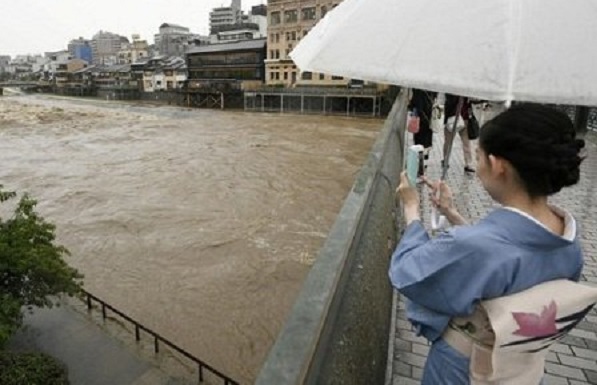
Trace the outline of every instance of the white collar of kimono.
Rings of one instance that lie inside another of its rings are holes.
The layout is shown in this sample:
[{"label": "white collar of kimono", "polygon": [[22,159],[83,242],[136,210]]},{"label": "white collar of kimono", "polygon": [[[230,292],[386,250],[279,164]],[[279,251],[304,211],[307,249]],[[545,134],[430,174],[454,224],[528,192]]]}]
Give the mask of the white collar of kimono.
[{"label": "white collar of kimono", "polygon": [[[573,216],[567,211],[561,208],[551,205],[550,204],[550,208],[558,215],[564,219],[565,225],[564,233],[561,237],[569,241],[573,241],[576,236],[576,222]],[[544,228],[549,232],[554,233],[550,229],[536,219],[525,212],[515,208],[511,207],[504,206],[505,209],[515,212],[529,219],[540,226]],[[558,233],[554,235],[560,236]]]}]

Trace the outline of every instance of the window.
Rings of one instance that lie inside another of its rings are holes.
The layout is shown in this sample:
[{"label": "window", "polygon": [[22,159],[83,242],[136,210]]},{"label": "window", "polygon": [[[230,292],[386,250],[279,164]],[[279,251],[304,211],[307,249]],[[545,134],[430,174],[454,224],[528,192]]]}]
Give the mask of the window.
[{"label": "window", "polygon": [[270,15],[270,21],[272,25],[277,25],[281,23],[281,17],[280,12],[272,12]]},{"label": "window", "polygon": [[291,74],[292,83],[295,83],[297,79],[297,72],[293,71]]},{"label": "window", "polygon": [[290,36],[290,32],[286,32],[286,40],[289,41],[291,37]]},{"label": "window", "polygon": [[304,80],[312,80],[312,73],[310,72],[303,72],[301,76],[301,79]]},{"label": "window", "polygon": [[291,34],[291,39],[292,41],[296,41],[296,33],[294,30]]},{"label": "window", "polygon": [[315,20],[316,16],[316,11],[315,7],[310,7],[306,8],[303,8],[302,11],[302,20]]},{"label": "window", "polygon": [[275,75],[275,79],[278,80],[280,79],[279,72],[276,72]]},{"label": "window", "polygon": [[279,42],[280,38],[280,34],[278,33],[276,33],[276,39],[275,39],[277,43]]},{"label": "window", "polygon": [[327,13],[327,7],[325,6],[321,6],[321,18],[323,18]]},{"label": "window", "polygon": [[274,72],[270,72],[270,80],[274,80],[275,75]]},{"label": "window", "polygon": [[332,80],[343,80],[344,78],[340,76],[332,76]]},{"label": "window", "polygon": [[319,80],[324,80],[325,79],[325,75],[321,73],[319,75]]},{"label": "window", "polygon": [[284,72],[284,80],[288,80],[288,72]]},{"label": "window", "polygon": [[288,10],[284,12],[284,22],[287,23],[294,23],[298,21],[298,12],[295,8],[295,10]]}]

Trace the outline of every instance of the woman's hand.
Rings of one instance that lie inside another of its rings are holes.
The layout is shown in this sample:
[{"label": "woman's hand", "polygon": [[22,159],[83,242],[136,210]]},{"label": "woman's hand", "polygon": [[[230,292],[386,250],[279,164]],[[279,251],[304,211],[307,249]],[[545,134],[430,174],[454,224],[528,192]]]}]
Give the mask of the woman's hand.
[{"label": "woman's hand", "polygon": [[439,211],[443,215],[447,216],[447,213],[454,209],[453,199],[453,195],[451,190],[447,184],[443,181],[430,182],[427,178],[423,178],[424,183],[431,188],[430,199],[434,205]]},{"label": "woman's hand", "polygon": [[408,225],[412,222],[420,219],[419,207],[420,203],[419,195],[415,187],[411,185],[408,179],[407,174],[404,170],[400,176],[400,183],[396,191],[397,195],[401,200],[403,204],[406,223]]},{"label": "woman's hand", "polygon": [[456,209],[453,202],[453,195],[449,186],[443,181],[432,182],[425,178],[423,178],[424,183],[428,185],[431,189],[430,195],[430,199],[439,212],[446,217],[451,224],[456,225],[462,225],[467,223],[466,219],[464,219]]}]

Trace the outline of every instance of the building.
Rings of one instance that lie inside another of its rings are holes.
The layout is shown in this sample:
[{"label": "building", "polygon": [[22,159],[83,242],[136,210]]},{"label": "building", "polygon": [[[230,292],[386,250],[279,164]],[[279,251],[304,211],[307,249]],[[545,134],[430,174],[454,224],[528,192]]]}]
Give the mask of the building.
[{"label": "building", "polygon": [[253,6],[250,12],[246,17],[248,22],[259,26],[260,37],[267,37],[267,29],[268,25],[267,18],[267,7],[268,6],[264,5]]},{"label": "building", "polygon": [[74,39],[69,42],[68,47],[68,51],[73,58],[84,60],[88,63],[92,63],[92,48],[89,40],[79,37],[78,39]]},{"label": "building", "polygon": [[183,57],[187,49],[191,46],[207,43],[206,37],[192,33],[188,28],[178,25],[170,23],[165,23],[160,26],[160,32],[154,35],[155,47],[155,51],[158,55],[167,56],[178,56]]},{"label": "building", "polygon": [[254,6],[248,14],[244,14],[240,8],[241,7],[240,0],[233,1],[230,7],[215,8],[210,15],[210,44],[225,43],[229,42],[262,38],[267,36],[267,5]]},{"label": "building", "polygon": [[266,55],[267,45],[266,38],[223,44],[209,45],[191,48],[187,53],[186,60],[188,71],[188,89],[199,88],[216,84],[226,84],[235,88],[244,89],[263,84],[265,77],[264,59]]},{"label": "building", "polygon": [[300,86],[347,86],[352,80],[341,77],[307,72],[301,73],[289,56],[290,52],[318,21],[330,10],[339,4],[342,0],[268,0],[268,48],[266,64],[266,85],[283,85],[287,87]]},{"label": "building", "polygon": [[56,69],[53,74],[53,80],[54,84],[58,87],[63,87],[67,86],[71,83],[74,73],[83,69],[88,66],[88,62],[81,59],[75,59],[70,59],[63,61],[56,62]]},{"label": "building", "polygon": [[226,43],[245,40],[250,40],[265,37],[260,31],[258,24],[250,23],[242,23],[233,25],[220,26],[215,29],[217,32],[210,35],[210,44]]},{"label": "building", "polygon": [[250,13],[255,16],[262,16],[267,17],[267,5],[263,4],[259,5],[257,5],[252,7]]},{"label": "building", "polygon": [[99,90],[106,89],[132,89],[136,90],[138,85],[132,78],[131,71],[131,66],[127,64],[122,65],[104,66],[97,66],[91,69],[94,79],[95,85]]},{"label": "building", "polygon": [[107,31],[99,31],[96,35],[95,34],[90,42],[92,50],[92,60],[93,64],[98,65],[110,66],[118,64],[118,53],[122,48],[123,44],[128,44],[129,42],[127,38]]},{"label": "building", "polygon": [[219,27],[233,25],[242,23],[242,19],[241,0],[232,0],[230,7],[224,7],[214,8],[210,13],[210,34],[212,35],[217,33]]},{"label": "building", "polygon": [[0,74],[10,72],[9,68],[11,64],[11,56],[5,55],[0,55]]},{"label": "building", "polygon": [[147,58],[149,55],[149,47],[146,40],[140,40],[140,36],[135,33],[132,37],[132,43],[125,45],[123,45],[122,49],[118,53],[118,64],[131,64],[141,59]]},{"label": "building", "polygon": [[[70,51],[63,50],[65,51],[47,52],[44,53],[44,59],[43,63],[39,68],[39,72],[40,76],[47,80],[51,81],[55,81],[55,76],[58,71],[59,73],[59,67],[73,58],[69,52]],[[38,73],[32,65],[32,71],[34,74]]]},{"label": "building", "polygon": [[148,92],[175,90],[182,88],[187,78],[187,68],[184,59],[180,57],[157,56],[140,60],[131,65],[132,79],[137,81],[139,85],[139,91]]}]

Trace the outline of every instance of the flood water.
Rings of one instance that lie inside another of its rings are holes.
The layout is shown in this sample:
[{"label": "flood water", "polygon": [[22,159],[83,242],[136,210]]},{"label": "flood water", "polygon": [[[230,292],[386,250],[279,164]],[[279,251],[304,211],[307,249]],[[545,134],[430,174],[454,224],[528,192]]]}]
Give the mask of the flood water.
[{"label": "flood water", "polygon": [[72,251],[68,261],[85,275],[85,288],[221,371],[244,384],[253,382],[299,291],[303,281],[381,127],[382,121],[350,118],[264,114],[112,103],[39,96],[0,96],[0,183],[10,190],[30,192],[39,202],[40,213],[56,224],[60,243]]}]

